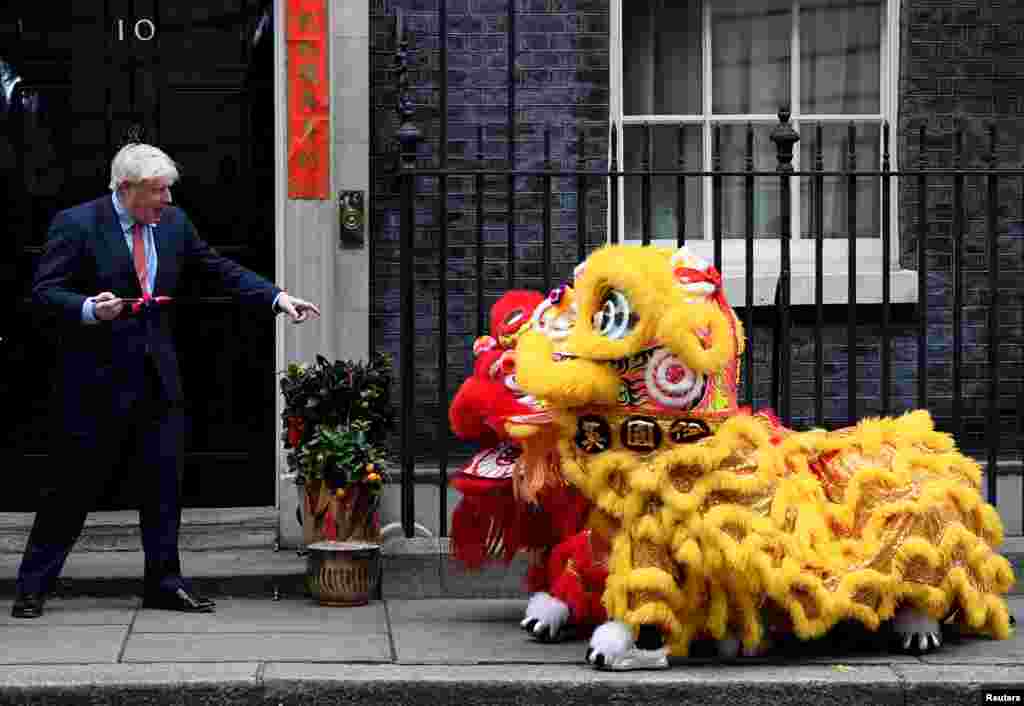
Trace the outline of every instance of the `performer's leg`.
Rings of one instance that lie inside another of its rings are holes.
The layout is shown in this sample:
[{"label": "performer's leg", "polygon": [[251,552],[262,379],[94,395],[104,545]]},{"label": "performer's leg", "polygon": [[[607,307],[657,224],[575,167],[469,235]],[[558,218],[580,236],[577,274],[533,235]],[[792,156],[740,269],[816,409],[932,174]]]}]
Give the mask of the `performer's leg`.
[{"label": "performer's leg", "polygon": [[[668,548],[648,539],[633,539],[632,544],[633,569],[656,568],[668,576],[674,575]],[[637,648],[645,650],[656,650],[662,648],[665,642],[661,626],[653,623],[643,623],[637,627]],[[665,605],[665,597],[653,587],[637,588],[629,590],[629,606],[632,611],[645,606]]]}]

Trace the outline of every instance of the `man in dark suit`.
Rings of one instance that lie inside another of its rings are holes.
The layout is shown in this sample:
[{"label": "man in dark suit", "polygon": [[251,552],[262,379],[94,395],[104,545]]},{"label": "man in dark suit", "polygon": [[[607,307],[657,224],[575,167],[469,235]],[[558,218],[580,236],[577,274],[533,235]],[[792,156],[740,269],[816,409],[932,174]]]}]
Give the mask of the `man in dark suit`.
[{"label": "man in dark suit", "polygon": [[182,576],[178,548],[184,429],[181,385],[168,314],[173,302],[165,300],[179,289],[184,266],[190,266],[259,315],[286,312],[296,324],[321,314],[315,305],[287,294],[267,280],[220,255],[199,237],[184,211],[171,205],[171,187],[178,177],[176,165],[164,152],[146,144],[130,144],[117,153],[111,165],[111,194],[60,212],[54,219],[33,282],[33,299],[42,316],[53,315],[59,332],[56,370],[57,408],[54,479],[41,500],[19,570],[13,617],[37,618],[83,526],[125,448],[136,450],[134,471],[142,479],[141,530],[145,558],[144,607],[211,613],[213,602],[197,594]]}]

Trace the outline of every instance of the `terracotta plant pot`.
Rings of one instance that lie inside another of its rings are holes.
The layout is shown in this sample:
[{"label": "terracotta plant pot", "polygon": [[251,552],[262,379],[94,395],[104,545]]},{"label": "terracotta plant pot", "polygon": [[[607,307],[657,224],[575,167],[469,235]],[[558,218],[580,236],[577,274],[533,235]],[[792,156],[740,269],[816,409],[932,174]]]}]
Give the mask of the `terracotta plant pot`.
[{"label": "terracotta plant pot", "polygon": [[310,595],[323,606],[353,606],[364,605],[377,596],[381,570],[380,545],[362,542],[336,542],[324,541],[310,544],[307,562],[307,588]]}]

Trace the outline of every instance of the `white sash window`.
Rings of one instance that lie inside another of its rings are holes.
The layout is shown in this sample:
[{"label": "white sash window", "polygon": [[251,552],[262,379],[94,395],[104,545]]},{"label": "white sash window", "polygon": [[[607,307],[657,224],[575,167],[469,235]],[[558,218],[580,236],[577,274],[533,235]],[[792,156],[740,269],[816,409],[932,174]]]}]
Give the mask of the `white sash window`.
[{"label": "white sash window", "polygon": [[[794,150],[794,169],[812,169],[814,164],[816,124],[823,125],[822,153],[824,170],[847,167],[848,125],[854,123],[857,169],[881,169],[883,123],[896,124],[899,0],[612,0],[612,66],[611,119],[619,127],[618,162],[625,169],[641,169],[647,152],[645,125],[649,125],[653,169],[677,169],[713,170],[714,126],[721,126],[721,170],[745,170],[747,123],[754,125],[754,170],[775,170],[778,152],[769,137],[783,105],[791,109],[791,122],[802,138]],[[667,245],[674,241],[683,217],[687,244],[711,259],[713,226],[713,179],[687,177],[685,208],[679,213],[676,177],[651,178],[650,214],[652,239]],[[778,271],[778,244],[782,229],[778,178],[759,178],[754,185],[755,274],[759,279],[757,301],[770,301]],[[856,188],[858,281],[865,278],[864,302],[880,298],[882,180],[859,177]],[[722,178],[723,271],[728,280],[743,280],[747,195],[743,177]],[[806,176],[792,179],[791,224],[795,303],[802,303],[800,276],[813,277],[812,179]],[[845,278],[848,226],[847,179],[825,176],[823,229],[826,242],[826,274]],[[619,195],[619,231],[629,242],[642,238],[642,180],[638,177],[623,179]],[[893,301],[913,301],[916,297],[912,273],[894,271]],[[845,301],[846,284],[833,277],[825,297],[828,302]],[[897,254],[896,183],[892,179],[892,254]],[[891,130],[890,167],[897,168],[895,130]]]}]

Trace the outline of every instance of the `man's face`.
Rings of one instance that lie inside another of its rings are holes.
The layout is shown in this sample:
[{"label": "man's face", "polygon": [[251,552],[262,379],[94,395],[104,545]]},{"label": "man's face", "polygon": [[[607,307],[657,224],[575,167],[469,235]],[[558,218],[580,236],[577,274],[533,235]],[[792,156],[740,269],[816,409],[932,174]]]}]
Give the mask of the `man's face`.
[{"label": "man's face", "polygon": [[126,185],[123,189],[121,195],[122,203],[131,214],[135,221],[145,224],[155,224],[159,222],[163,211],[172,201],[169,178],[160,177]]}]

